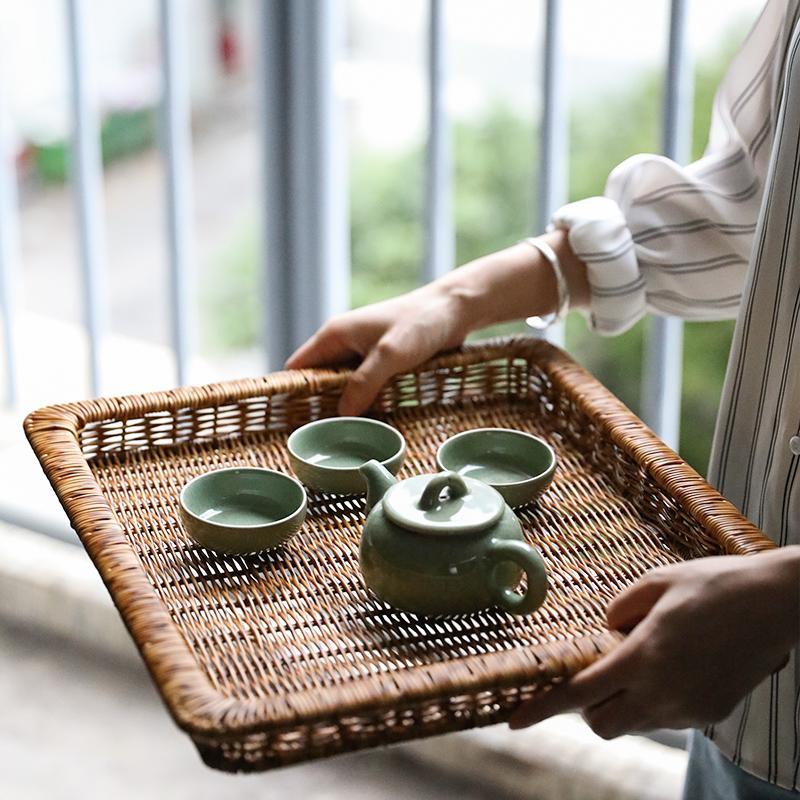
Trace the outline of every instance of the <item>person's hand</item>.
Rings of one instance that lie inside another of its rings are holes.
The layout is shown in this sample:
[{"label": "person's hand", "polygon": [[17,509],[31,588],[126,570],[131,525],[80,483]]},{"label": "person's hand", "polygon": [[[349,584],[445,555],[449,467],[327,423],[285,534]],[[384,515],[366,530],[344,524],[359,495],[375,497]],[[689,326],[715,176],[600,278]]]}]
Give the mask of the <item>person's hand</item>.
[{"label": "person's hand", "polygon": [[[339,414],[358,415],[368,408],[386,382],[396,374],[413,368],[442,350],[458,346],[470,331],[497,323],[552,311],[557,301],[556,284],[551,266],[538,250],[524,242],[475,260],[422,287],[402,296],[358,309],[331,319],[287,360],[288,369],[333,365],[359,356],[364,360],[350,378],[339,402]],[[589,291],[585,267],[572,251],[565,231],[553,231],[543,237],[558,255],[569,289],[572,307],[581,307],[588,301]]]},{"label": "person's hand", "polygon": [[772,672],[781,668],[800,635],[800,547],[791,547],[752,556],[711,557],[654,570],[611,602],[606,612],[609,628],[631,632],[619,646],[568,681],[538,695],[518,708],[509,720],[510,728],[522,728],[564,711],[580,709],[591,728],[604,739],[659,728],[696,727],[719,721],[730,713],[741,698]]},{"label": "person's hand", "polygon": [[357,355],[364,359],[352,375],[340,399],[339,412],[344,415],[357,415],[369,406],[385,383],[394,375],[414,367],[440,351],[461,344],[469,330],[466,307],[460,294],[434,283],[395,298],[357,309],[331,319],[288,359],[286,366],[291,369],[342,363]]}]

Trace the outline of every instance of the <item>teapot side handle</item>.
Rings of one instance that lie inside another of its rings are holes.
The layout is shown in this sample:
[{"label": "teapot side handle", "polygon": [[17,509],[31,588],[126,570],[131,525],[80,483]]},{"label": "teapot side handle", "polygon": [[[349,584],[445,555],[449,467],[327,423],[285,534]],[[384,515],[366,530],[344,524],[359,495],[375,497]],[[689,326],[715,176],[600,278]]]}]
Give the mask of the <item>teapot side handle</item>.
[{"label": "teapot side handle", "polygon": [[[541,606],[546,596],[548,583],[544,562],[536,549],[523,541],[499,539],[493,539],[487,551],[486,556],[492,566],[488,572],[487,579],[493,600],[498,606],[511,613],[519,615],[531,613]],[[498,566],[504,562],[513,562],[525,572],[527,579],[527,586],[525,594],[521,595],[516,592],[515,587],[500,583]]]}]

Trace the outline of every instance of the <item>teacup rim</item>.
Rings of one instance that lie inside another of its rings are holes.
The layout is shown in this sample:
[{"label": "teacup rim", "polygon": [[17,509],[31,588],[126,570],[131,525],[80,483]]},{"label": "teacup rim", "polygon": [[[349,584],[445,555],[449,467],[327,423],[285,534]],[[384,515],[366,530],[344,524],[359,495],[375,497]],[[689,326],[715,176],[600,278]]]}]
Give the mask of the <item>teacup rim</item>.
[{"label": "teacup rim", "polygon": [[[308,499],[305,487],[296,478],[280,471],[263,467],[233,466],[210,470],[194,477],[185,484],[181,490],[179,497],[180,508],[196,521],[220,530],[232,529],[244,531],[277,527],[290,521],[299,514],[306,512]],[[274,521],[249,524],[221,523],[208,519],[203,519],[188,507],[185,501],[185,494],[189,487],[200,480],[219,473],[239,471],[263,473],[272,476],[277,476],[293,483],[301,490],[302,500],[295,510],[286,516]]]},{"label": "teacup rim", "polygon": [[360,467],[340,467],[316,464],[301,456],[292,446],[292,439],[301,431],[319,424],[337,421],[354,421],[365,422],[386,428],[396,435],[399,441],[399,448],[388,457],[379,461],[382,465],[386,466],[396,459],[405,455],[407,444],[405,437],[397,428],[385,422],[368,417],[360,416],[330,416],[307,422],[295,429],[287,438],[286,447],[290,455],[309,467],[333,473],[359,472]]},{"label": "teacup rim", "polygon": [[487,432],[502,432],[529,438],[544,446],[550,454],[550,464],[542,471],[522,480],[502,482],[493,480],[489,485],[496,487],[508,488],[525,485],[543,478],[553,471],[557,465],[557,456],[552,446],[542,438],[529,432],[511,428],[493,427],[482,427],[462,431],[447,438],[437,449],[435,458],[437,465],[443,470],[450,470],[442,463],[441,453],[447,444],[458,438],[471,434]]}]

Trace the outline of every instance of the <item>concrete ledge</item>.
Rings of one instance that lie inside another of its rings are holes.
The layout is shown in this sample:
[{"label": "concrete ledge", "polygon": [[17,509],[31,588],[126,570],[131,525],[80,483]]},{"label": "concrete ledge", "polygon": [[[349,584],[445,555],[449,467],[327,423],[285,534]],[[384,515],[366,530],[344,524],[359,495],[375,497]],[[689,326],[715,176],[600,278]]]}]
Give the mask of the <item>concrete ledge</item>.
[{"label": "concrete ledge", "polygon": [[[539,800],[678,800],[686,767],[686,752],[638,737],[624,737],[608,743],[595,736],[576,714],[552,718],[526,731],[512,733],[504,725],[411,743],[397,748],[405,756],[434,769],[486,786],[494,794]],[[138,655],[95,569],[81,548],[38,534],[4,525],[0,527],[0,616],[19,626],[70,639],[90,650],[138,664]]]},{"label": "concrete ledge", "polygon": [[130,661],[139,660],[139,656],[100,578],[83,549],[72,544],[0,523],[0,616],[20,627],[37,629],[43,633],[67,638],[95,652]]}]

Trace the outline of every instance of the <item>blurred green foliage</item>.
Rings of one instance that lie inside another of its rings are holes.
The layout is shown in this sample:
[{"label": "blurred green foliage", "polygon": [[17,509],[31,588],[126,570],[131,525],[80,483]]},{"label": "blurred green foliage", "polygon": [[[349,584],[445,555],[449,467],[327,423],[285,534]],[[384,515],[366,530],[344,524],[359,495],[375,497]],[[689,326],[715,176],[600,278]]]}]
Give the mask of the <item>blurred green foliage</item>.
[{"label": "blurred green foliage", "polygon": [[[454,204],[458,263],[463,263],[531,234],[537,141],[535,124],[504,107],[494,107],[477,119],[457,122],[454,127]],[[351,157],[352,305],[356,306],[393,296],[411,288],[418,283],[423,245],[422,217],[424,165],[422,146],[392,153],[356,150]],[[658,151],[662,77],[655,71],[638,75],[627,85],[575,105],[570,122],[570,200],[602,193],[609,171],[632,154]],[[680,452],[700,472],[705,472],[732,331],[732,323],[688,323],[685,332],[685,367]],[[237,240],[223,253],[207,296],[212,320],[207,341],[230,347],[250,347],[258,340],[256,298],[257,246],[254,221],[248,221]],[[567,326],[567,348],[634,411],[639,409],[644,320],[621,337],[601,338],[591,334],[578,314],[571,314]],[[742,35],[738,32],[727,37],[725,46],[697,66],[694,108],[693,156],[697,158],[705,147],[714,91]]]}]

